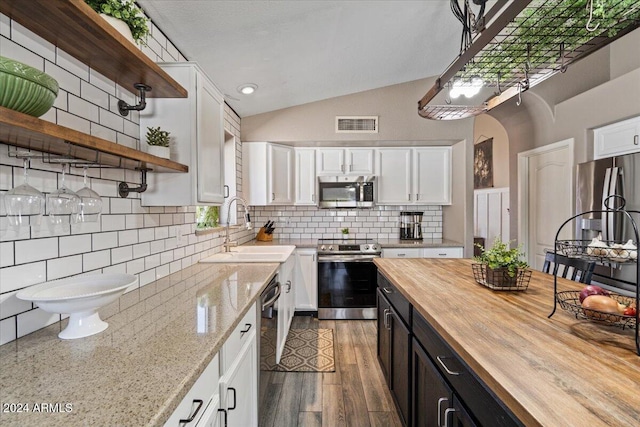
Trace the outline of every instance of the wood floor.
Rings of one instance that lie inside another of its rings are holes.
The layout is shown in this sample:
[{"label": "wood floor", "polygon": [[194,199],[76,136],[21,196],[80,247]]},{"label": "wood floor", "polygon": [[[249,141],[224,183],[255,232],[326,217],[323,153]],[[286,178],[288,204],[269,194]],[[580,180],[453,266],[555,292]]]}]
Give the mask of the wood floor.
[{"label": "wood floor", "polygon": [[352,427],[397,427],[401,426],[392,398],[386,386],[376,355],[376,322],[371,320],[318,320],[309,316],[295,316],[291,328],[331,328],[334,332],[334,342],[336,371],[331,373],[285,372],[262,371],[260,381],[260,416],[259,425],[265,427],[293,427],[297,426]]}]

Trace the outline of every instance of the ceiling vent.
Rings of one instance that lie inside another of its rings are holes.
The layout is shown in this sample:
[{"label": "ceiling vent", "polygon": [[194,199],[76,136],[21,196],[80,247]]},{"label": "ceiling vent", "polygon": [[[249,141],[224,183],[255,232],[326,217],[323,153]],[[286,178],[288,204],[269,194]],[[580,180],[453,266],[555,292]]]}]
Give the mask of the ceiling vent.
[{"label": "ceiling vent", "polygon": [[378,116],[336,116],[336,133],[378,133]]}]

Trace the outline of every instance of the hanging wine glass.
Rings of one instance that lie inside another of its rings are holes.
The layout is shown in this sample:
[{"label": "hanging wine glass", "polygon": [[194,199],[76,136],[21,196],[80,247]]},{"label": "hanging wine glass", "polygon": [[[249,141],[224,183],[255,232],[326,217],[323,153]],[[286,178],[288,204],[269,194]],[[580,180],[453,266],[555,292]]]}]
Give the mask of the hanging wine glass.
[{"label": "hanging wine glass", "polygon": [[77,222],[77,217],[80,204],[80,199],[77,194],[65,186],[65,163],[62,166],[62,173],[61,186],[56,190],[48,194],[46,198],[46,202],[47,212],[49,216],[49,220],[51,224],[68,224],[72,222]]},{"label": "hanging wine glass", "polygon": [[4,196],[5,209],[11,226],[32,225],[39,225],[44,210],[45,200],[44,194],[28,184],[28,168],[29,160],[25,158],[23,168],[24,183],[23,184],[8,191]]},{"label": "hanging wine glass", "polygon": [[83,171],[84,179],[84,187],[76,192],[77,196],[80,197],[80,202],[78,214],[78,220],[81,222],[98,222],[102,208],[102,200],[99,194],[89,187],[87,179],[87,167],[85,166]]}]

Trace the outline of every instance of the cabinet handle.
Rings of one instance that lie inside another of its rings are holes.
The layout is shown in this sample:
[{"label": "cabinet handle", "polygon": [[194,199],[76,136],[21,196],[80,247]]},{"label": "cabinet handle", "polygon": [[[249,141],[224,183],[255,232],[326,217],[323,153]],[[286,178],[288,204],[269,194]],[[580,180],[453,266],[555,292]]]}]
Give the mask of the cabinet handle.
[{"label": "cabinet handle", "polygon": [[253,324],[247,323],[246,322],[245,327],[246,329],[240,331],[240,333],[241,337],[251,329],[252,325]]},{"label": "cabinet handle", "polygon": [[388,324],[387,315],[389,314],[390,310],[388,309],[384,309],[383,314],[383,322],[385,329],[389,329]]},{"label": "cabinet handle", "polygon": [[419,193],[416,193],[416,201],[419,201]]},{"label": "cabinet handle", "polygon": [[291,290],[291,286],[292,284],[290,280],[285,283],[285,284],[287,287],[286,293],[289,293]]},{"label": "cabinet handle", "polygon": [[344,174],[345,170],[344,164],[342,165],[341,166],[341,172],[343,172]]},{"label": "cabinet handle", "polygon": [[316,253],[312,254],[312,262],[315,262],[316,260],[316,254],[314,254]]},{"label": "cabinet handle", "polygon": [[438,253],[439,256],[447,256],[447,254],[445,253]]},{"label": "cabinet handle", "polygon": [[412,197],[410,193],[408,195],[408,201],[411,201],[412,199]]},{"label": "cabinet handle", "polygon": [[233,406],[227,409],[230,411],[236,409],[237,403],[237,392],[235,388],[231,387],[228,388],[229,391],[233,391]]},{"label": "cabinet handle", "polygon": [[437,406],[437,415],[438,413],[437,419],[437,423],[438,427],[443,427],[442,424],[441,417],[442,411],[441,406],[443,402],[447,402],[448,400],[448,398],[447,398],[441,397],[443,398],[438,399]]},{"label": "cabinet handle", "polygon": [[353,166],[351,163],[349,166],[349,171],[351,172],[353,170]]},{"label": "cabinet handle", "polygon": [[385,293],[388,294],[392,294],[393,292],[392,290],[386,287],[384,287],[382,288]]},{"label": "cabinet handle", "polygon": [[219,411],[217,412],[223,412],[224,414],[224,422],[223,426],[226,427],[227,427],[227,410],[221,408],[217,410]]},{"label": "cabinet handle", "polygon": [[315,201],[315,194],[312,194],[311,197],[311,199],[314,203]]},{"label": "cabinet handle", "polygon": [[276,200],[275,199],[275,193],[272,193],[272,201]]},{"label": "cabinet handle", "polygon": [[640,143],[640,136],[638,135],[634,135],[634,145],[639,145]]},{"label": "cabinet handle", "polygon": [[404,253],[398,253],[397,256],[400,257],[404,257],[407,255]]},{"label": "cabinet handle", "polygon": [[457,411],[453,408],[449,408],[447,409],[446,409],[444,414],[445,418],[445,423],[444,427],[448,427],[449,423],[449,416],[452,412],[453,413]]},{"label": "cabinet handle", "polygon": [[224,198],[228,198],[230,194],[230,189],[228,185],[225,185],[223,186],[225,191]]},{"label": "cabinet handle", "polygon": [[454,376],[460,375],[460,372],[455,372],[450,370],[444,363],[442,359],[447,358],[443,356],[437,356],[436,358],[437,360],[446,372],[450,375],[456,375]]},{"label": "cabinet handle", "polygon": [[391,330],[391,322],[390,324],[389,318],[392,314],[391,309],[388,309],[386,314],[385,315],[385,322],[387,326],[385,327],[389,330]]},{"label": "cabinet handle", "polygon": [[192,422],[195,418],[202,407],[204,402],[200,399],[195,399],[194,398],[193,403],[197,403],[198,406],[196,408],[189,418],[185,419],[180,419],[179,422],[180,424],[184,424]]}]

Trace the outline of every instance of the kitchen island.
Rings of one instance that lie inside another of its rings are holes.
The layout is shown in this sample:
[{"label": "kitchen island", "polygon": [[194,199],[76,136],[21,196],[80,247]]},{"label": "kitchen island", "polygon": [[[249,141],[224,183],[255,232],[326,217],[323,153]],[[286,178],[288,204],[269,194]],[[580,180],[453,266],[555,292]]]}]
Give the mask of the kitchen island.
[{"label": "kitchen island", "polygon": [[123,295],[118,301],[101,311],[101,317],[109,323],[108,329],[96,335],[76,340],[61,340],[56,336],[66,325],[66,319],[0,347],[0,426],[128,426],[163,425],[248,311],[253,308],[262,291],[277,271],[279,263],[266,264],[196,264]]},{"label": "kitchen island", "polygon": [[[635,352],[634,331],[614,328],[575,318],[561,309],[551,318],[546,318],[553,306],[553,276],[534,271],[528,290],[521,292],[495,292],[476,283],[473,277],[470,259],[377,259],[378,271],[392,283],[413,307],[414,317],[421,316],[453,350],[483,384],[526,426],[640,426],[640,358]],[[580,284],[559,278],[559,290],[574,290],[582,288]]]}]

